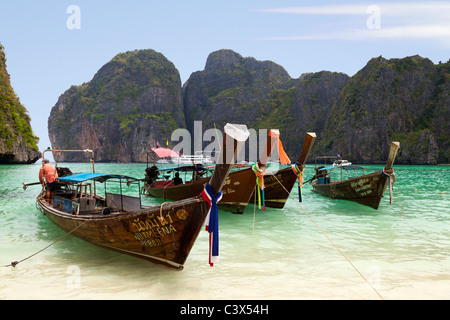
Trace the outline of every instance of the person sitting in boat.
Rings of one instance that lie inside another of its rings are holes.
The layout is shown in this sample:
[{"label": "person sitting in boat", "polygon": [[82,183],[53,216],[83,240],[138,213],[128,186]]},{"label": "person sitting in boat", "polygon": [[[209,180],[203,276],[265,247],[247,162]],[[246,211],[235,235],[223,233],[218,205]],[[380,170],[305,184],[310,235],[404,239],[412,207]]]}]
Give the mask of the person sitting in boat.
[{"label": "person sitting in boat", "polygon": [[173,184],[176,185],[183,184],[183,182],[181,178],[179,177],[179,173],[177,172],[176,171],[175,176],[173,180]]},{"label": "person sitting in boat", "polygon": [[311,183],[315,180],[319,180],[319,178],[324,178],[321,180],[324,181],[326,180],[322,180],[324,179],[328,179],[327,182],[328,184],[329,182],[329,178],[326,176],[329,174],[327,170],[320,170],[326,167],[323,166],[319,166],[321,167],[315,168],[315,172],[316,172],[314,176],[310,179],[305,182],[307,182]]},{"label": "person sitting in boat", "polygon": [[43,187],[45,187],[45,199],[48,204],[52,204],[53,203],[53,199],[56,182],[55,184],[56,179],[57,181],[58,175],[57,171],[54,166],[50,164],[48,159],[43,159],[42,163],[42,167],[40,168],[39,175],[39,180]]},{"label": "person sitting in boat", "polygon": [[150,167],[146,168],[145,173],[145,179],[144,179],[147,185],[151,186],[156,179],[157,181],[159,173],[158,170],[159,169],[155,166]]}]

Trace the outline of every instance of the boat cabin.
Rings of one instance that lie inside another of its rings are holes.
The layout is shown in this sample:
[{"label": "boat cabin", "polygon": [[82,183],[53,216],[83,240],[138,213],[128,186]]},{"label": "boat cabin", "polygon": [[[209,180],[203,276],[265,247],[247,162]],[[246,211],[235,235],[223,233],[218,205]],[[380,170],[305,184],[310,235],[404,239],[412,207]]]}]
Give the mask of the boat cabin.
[{"label": "boat cabin", "polygon": [[[205,167],[201,165],[193,165],[189,166],[185,166],[175,167],[156,169],[157,175],[159,179],[154,180],[151,185],[153,187],[166,187],[173,186],[179,184],[185,184],[191,182],[196,181],[201,178],[211,174],[210,169],[214,169],[214,167]],[[181,180],[177,184],[176,176],[178,175]]]},{"label": "boat cabin", "polygon": [[[89,173],[80,173],[58,178],[59,188],[55,191],[55,195],[53,199],[53,207],[58,210],[66,213],[79,215],[82,214],[109,214],[117,212],[127,212],[139,210],[143,208],[139,191],[140,189],[140,183],[138,179],[126,176],[113,174]],[[124,193],[124,188],[128,189],[132,185],[137,185],[137,197],[126,195]],[[96,194],[96,182],[103,183],[104,196],[100,196]],[[112,182],[115,186],[111,187]]]}]

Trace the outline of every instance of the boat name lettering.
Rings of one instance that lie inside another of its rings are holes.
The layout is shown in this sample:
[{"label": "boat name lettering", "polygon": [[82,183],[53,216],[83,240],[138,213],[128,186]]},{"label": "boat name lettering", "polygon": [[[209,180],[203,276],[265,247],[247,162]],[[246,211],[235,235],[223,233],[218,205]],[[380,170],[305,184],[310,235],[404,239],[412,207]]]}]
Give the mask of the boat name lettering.
[{"label": "boat name lettering", "polygon": [[148,217],[143,221],[139,219],[134,219],[133,224],[136,228],[138,232],[150,230],[157,228],[162,227],[168,224],[172,224],[173,222],[172,218],[171,218],[170,214],[166,214],[165,216],[161,215],[152,215]]},{"label": "boat name lettering", "polygon": [[372,190],[368,189],[370,190],[368,190],[365,192],[361,192],[360,194],[361,196],[365,196],[371,194],[372,192]]},{"label": "boat name lettering", "polygon": [[368,184],[361,187],[357,188],[354,188],[355,191],[358,192],[371,188],[371,186],[372,185]]},{"label": "boat name lettering", "polygon": [[359,185],[359,187],[363,186],[366,182],[368,182],[370,181],[366,178],[362,179],[360,179],[357,181],[351,183],[351,187],[354,189],[358,187]]},{"label": "boat name lettering", "polygon": [[162,215],[153,215],[149,216],[143,221],[139,219],[135,219],[131,224],[136,228],[137,232],[132,232],[133,236],[140,242],[143,247],[153,247],[157,246],[162,245],[160,238],[177,232],[176,228],[173,225],[173,221],[169,213],[164,216]]},{"label": "boat name lettering", "polygon": [[278,185],[279,183],[283,183],[282,176],[282,174],[274,174],[272,175],[267,175],[264,177],[264,181],[265,189],[274,185]]},{"label": "boat name lettering", "polygon": [[360,196],[364,196],[368,195],[372,193],[372,189],[371,191],[372,186],[370,183],[369,179],[365,178],[363,179],[359,179],[358,181],[354,182],[351,183],[351,187],[353,188],[355,192],[359,193]]},{"label": "boat name lettering", "polygon": [[264,178],[264,183],[265,185],[272,182],[277,182],[282,179],[282,176],[280,172],[279,174],[265,175]]},{"label": "boat name lettering", "polygon": [[223,195],[228,194],[234,193],[235,191],[234,189],[228,188],[224,189],[223,187],[222,192]]}]

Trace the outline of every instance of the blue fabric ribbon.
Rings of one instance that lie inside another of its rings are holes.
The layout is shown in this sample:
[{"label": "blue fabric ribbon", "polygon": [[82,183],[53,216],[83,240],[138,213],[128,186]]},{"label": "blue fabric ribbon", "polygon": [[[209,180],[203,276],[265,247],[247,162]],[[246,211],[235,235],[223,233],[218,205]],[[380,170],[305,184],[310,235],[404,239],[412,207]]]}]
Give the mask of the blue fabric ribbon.
[{"label": "blue fabric ribbon", "polygon": [[217,202],[221,201],[222,195],[221,190],[215,197],[211,187],[208,183],[202,192],[202,196],[205,201],[209,204],[209,211],[206,220],[206,229],[210,235],[210,257],[209,262],[212,267],[213,263],[218,261],[219,251],[219,230],[218,211]]}]

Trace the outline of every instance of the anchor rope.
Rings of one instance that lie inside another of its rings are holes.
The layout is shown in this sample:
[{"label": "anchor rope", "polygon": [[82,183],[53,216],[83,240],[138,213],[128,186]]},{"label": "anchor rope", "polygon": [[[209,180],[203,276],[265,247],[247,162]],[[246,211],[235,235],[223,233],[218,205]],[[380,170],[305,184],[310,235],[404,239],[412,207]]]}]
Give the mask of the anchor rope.
[{"label": "anchor rope", "polygon": [[391,169],[391,172],[386,172],[383,167],[382,173],[386,176],[389,177],[389,181],[390,199],[390,204],[392,204],[393,200],[393,186],[395,183],[395,189],[396,187],[398,201],[401,213],[402,213],[402,217],[407,224],[413,229],[417,231],[414,227],[410,225],[408,220],[407,220],[402,207],[400,199],[399,190],[397,182],[397,178],[395,174],[393,169]]},{"label": "anchor rope", "polygon": [[366,278],[341,250],[332,240],[327,234],[316,222],[307,212],[296,199],[294,199],[290,193],[276,177],[276,175],[274,175],[274,176],[278,182],[284,189],[289,195],[290,198],[294,200],[297,204],[303,211],[310,220],[319,230],[328,240],[338,251],[347,261],[354,269],[363,279],[374,291],[383,301],[384,299],[381,295],[376,289]]},{"label": "anchor rope", "polygon": [[16,267],[16,265],[40,253],[48,248],[61,240],[75,231],[86,223],[92,219],[92,217],[85,221],[69,232],[59,238],[42,249],[19,261],[14,261],[7,265],[2,266],[5,267],[10,267],[8,266]]}]

